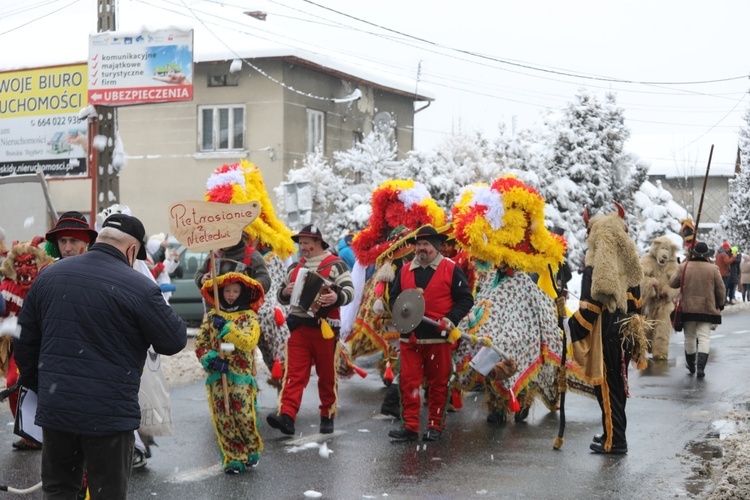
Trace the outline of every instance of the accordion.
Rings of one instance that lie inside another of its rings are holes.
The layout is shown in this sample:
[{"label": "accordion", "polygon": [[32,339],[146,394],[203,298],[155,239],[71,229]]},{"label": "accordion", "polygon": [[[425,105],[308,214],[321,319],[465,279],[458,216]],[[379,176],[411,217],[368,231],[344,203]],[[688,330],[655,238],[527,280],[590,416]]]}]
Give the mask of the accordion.
[{"label": "accordion", "polygon": [[325,317],[332,308],[332,306],[322,307],[319,301],[321,295],[325,294],[336,288],[336,284],[312,270],[302,267],[298,272],[290,298],[290,305],[298,307],[304,310],[309,316],[318,318]]}]

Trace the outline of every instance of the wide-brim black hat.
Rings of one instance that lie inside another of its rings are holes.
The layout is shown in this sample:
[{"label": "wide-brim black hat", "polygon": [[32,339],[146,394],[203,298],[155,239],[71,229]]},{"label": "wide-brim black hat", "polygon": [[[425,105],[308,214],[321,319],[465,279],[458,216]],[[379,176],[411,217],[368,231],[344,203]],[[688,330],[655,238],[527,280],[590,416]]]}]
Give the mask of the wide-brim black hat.
[{"label": "wide-brim black hat", "polygon": [[314,225],[306,225],[296,234],[291,237],[291,238],[295,243],[299,243],[299,237],[308,237],[314,239],[316,239],[320,241],[323,249],[327,249],[330,245],[323,239],[321,231]]},{"label": "wide-brim black hat", "polygon": [[450,238],[447,234],[443,234],[437,231],[433,226],[429,225],[421,226],[413,238],[414,242],[422,240],[444,242]]},{"label": "wide-brim black hat", "polygon": [[692,248],[692,253],[695,257],[702,258],[706,259],[711,257],[714,253],[713,249],[709,249],[708,245],[704,242],[699,242]]},{"label": "wide-brim black hat", "polygon": [[47,232],[45,236],[45,240],[55,243],[60,232],[67,231],[79,231],[88,235],[89,244],[93,244],[97,238],[98,234],[95,230],[91,229],[85,218],[80,212],[74,211],[70,211],[61,215],[54,228]]}]

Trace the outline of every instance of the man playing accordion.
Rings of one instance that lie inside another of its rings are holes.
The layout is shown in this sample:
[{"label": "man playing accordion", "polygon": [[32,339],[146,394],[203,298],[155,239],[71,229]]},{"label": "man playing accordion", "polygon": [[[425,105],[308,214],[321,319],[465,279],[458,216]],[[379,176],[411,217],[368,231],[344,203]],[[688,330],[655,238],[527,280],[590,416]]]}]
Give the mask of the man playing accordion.
[{"label": "man playing accordion", "polygon": [[[335,359],[340,325],[340,308],[353,300],[354,290],[350,271],[343,260],[327,251],[329,245],[325,242],[319,229],[313,225],[308,225],[291,238],[299,245],[301,259],[287,269],[284,287],[278,291],[279,303],[291,306],[286,320],[291,334],[287,346],[286,367],[278,412],[267,416],[268,425],[288,435],[296,433],[294,425],[304,390],[309,381],[311,369],[314,364],[318,378],[318,389],[320,401],[320,433],[333,433],[337,398],[336,388],[337,384]],[[290,304],[293,294],[296,300],[294,304]],[[305,283],[296,283],[304,279]]]}]

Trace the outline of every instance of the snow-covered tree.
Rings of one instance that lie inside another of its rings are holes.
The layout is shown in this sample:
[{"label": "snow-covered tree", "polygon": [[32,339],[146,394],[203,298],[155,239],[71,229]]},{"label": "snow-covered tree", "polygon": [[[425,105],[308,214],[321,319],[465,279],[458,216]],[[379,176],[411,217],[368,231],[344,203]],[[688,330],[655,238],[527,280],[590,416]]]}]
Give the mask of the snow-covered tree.
[{"label": "snow-covered tree", "polygon": [[624,111],[616,105],[614,94],[607,94],[603,103],[583,88],[563,111],[560,120],[556,123],[549,167],[543,178],[542,192],[547,202],[555,206],[572,231],[565,233],[569,240],[570,259],[574,262],[582,261],[586,230],[581,213],[587,205],[592,216],[601,211],[608,212],[615,208],[612,203],[614,199],[625,207],[631,225],[635,222],[633,197],[646,178],[647,165],[623,149],[630,134],[624,122]]},{"label": "snow-covered tree", "polygon": [[397,156],[397,145],[393,137],[392,126],[377,127],[362,140],[347,151],[337,151],[333,153],[335,174],[344,184],[334,196],[334,215],[331,219],[331,234],[340,237],[350,231],[360,230],[365,227],[370,215],[370,203],[371,192],[384,181],[400,177],[402,168],[400,162],[395,161]]},{"label": "snow-covered tree", "polygon": [[403,164],[402,177],[423,183],[440,207],[447,211],[452,207],[462,187],[481,182],[489,183],[500,174],[500,167],[494,159],[493,146],[479,134],[469,136],[465,135],[451,135],[441,142],[435,150],[424,152],[411,151]]},{"label": "snow-covered tree", "polygon": [[730,182],[728,202],[720,217],[720,224],[723,238],[745,251],[750,250],[750,109],[747,109],[743,117],[745,122],[739,133],[740,170]]},{"label": "snow-covered tree", "polygon": [[[292,169],[288,172],[286,182],[290,183],[309,182],[312,201],[312,207],[313,223],[318,225],[326,238],[337,237],[336,226],[333,222],[334,200],[341,192],[344,187],[344,179],[338,176],[333,167],[320,149],[316,148],[315,152],[307,154],[304,159],[301,167]],[[283,184],[274,189],[279,206],[279,213],[286,214],[285,205],[285,188]]]},{"label": "snow-covered tree", "polygon": [[673,200],[673,195],[662,187],[661,181],[657,181],[655,185],[646,180],[635,194],[634,198],[638,219],[636,242],[639,250],[642,254],[648,249],[655,238],[668,235],[678,246],[682,247],[682,239],[679,233],[681,225],[679,220],[689,217],[688,211]]}]

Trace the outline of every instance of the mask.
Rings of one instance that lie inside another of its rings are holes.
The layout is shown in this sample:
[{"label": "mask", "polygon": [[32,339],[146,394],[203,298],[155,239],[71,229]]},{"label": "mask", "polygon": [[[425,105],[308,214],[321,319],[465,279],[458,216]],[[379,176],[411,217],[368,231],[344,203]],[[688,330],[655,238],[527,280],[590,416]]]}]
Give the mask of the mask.
[{"label": "mask", "polygon": [[37,275],[39,270],[34,256],[30,253],[24,253],[17,256],[14,262],[14,267],[16,274],[17,283],[22,287],[27,289],[30,288]]}]

